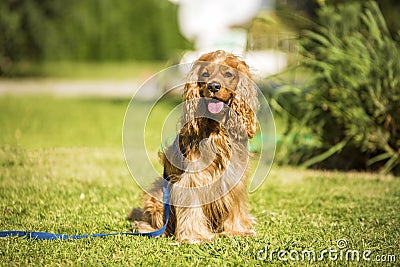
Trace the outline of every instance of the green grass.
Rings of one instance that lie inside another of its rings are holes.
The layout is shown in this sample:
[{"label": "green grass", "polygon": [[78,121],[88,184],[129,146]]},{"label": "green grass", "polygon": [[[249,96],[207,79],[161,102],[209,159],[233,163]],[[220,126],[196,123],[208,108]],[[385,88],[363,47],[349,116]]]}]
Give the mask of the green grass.
[{"label": "green grass", "polygon": [[[238,238],[218,237],[212,242],[199,245],[177,244],[173,238],[153,238],[125,236],[66,241],[39,241],[16,238],[0,239],[0,265],[81,265],[85,266],[112,265],[204,266],[289,265],[339,266],[350,264],[343,260],[330,261],[327,255],[324,261],[279,261],[275,252],[273,260],[259,261],[256,255],[267,247],[269,252],[281,250],[314,250],[318,253],[326,249],[337,249],[336,240],[347,239],[349,249],[362,251],[371,249],[374,260],[376,255],[395,255],[397,261],[391,265],[400,263],[400,180],[392,177],[366,173],[351,173],[312,171],[273,166],[271,173],[262,186],[250,196],[252,213],[258,220],[256,238]],[[131,207],[140,207],[142,192],[130,176],[124,161],[121,145],[121,131],[123,118],[128,101],[123,99],[102,99],[0,96],[0,230],[30,230],[72,234],[82,234],[130,230],[130,222],[125,219]],[[383,263],[361,261],[349,263],[355,266],[375,265],[380,267]],[[138,108],[138,117],[143,115]]]},{"label": "green grass", "polygon": [[45,62],[41,63],[29,62],[18,62],[14,63],[9,71],[11,77],[31,77],[50,77],[54,79],[72,79],[76,80],[83,79],[98,80],[109,79],[116,80],[125,79],[145,79],[164,68],[166,66],[165,62],[149,61],[127,62],[92,62],[75,62],[64,61],[60,62]]},{"label": "green grass", "polygon": [[1,127],[0,144],[8,144],[29,149],[34,149],[54,147],[70,147],[74,146],[85,147],[101,146],[102,147],[117,146],[121,144],[121,132],[125,111],[129,101],[124,99],[88,99],[84,98],[80,99],[65,99],[53,97],[41,97],[37,96],[29,97],[17,97],[7,96],[0,99],[0,123]]}]

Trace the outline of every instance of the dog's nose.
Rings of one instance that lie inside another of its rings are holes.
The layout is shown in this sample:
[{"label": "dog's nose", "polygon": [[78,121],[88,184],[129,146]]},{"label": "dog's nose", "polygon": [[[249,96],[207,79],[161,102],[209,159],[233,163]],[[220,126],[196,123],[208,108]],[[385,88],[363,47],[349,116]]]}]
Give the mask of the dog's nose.
[{"label": "dog's nose", "polygon": [[220,90],[221,86],[221,84],[217,82],[211,82],[209,83],[208,84],[207,89],[214,93],[216,93]]}]

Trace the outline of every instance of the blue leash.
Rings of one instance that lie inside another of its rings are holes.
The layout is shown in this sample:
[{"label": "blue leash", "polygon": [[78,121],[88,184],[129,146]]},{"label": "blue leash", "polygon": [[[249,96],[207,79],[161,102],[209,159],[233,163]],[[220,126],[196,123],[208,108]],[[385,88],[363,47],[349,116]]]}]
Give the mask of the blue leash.
[{"label": "blue leash", "polygon": [[170,197],[170,193],[169,182],[167,181],[165,172],[164,171],[163,189],[162,187],[163,192],[164,212],[166,221],[163,227],[155,231],[151,232],[120,232],[106,233],[83,235],[74,235],[58,234],[43,232],[19,231],[0,231],[0,238],[11,237],[24,237],[32,239],[45,240],[56,240],[79,239],[101,237],[117,235],[128,235],[141,236],[156,237],[161,235],[166,229],[168,224],[170,212],[170,207],[169,203]]}]

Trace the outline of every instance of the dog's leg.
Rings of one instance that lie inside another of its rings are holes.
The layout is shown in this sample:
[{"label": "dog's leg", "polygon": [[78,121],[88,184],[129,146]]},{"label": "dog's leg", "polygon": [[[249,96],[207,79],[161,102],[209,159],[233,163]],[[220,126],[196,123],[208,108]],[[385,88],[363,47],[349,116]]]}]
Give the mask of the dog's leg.
[{"label": "dog's leg", "polygon": [[127,219],[132,221],[132,226],[133,230],[136,230],[140,232],[150,232],[154,231],[154,229],[148,222],[142,221],[144,220],[143,211],[142,209],[134,208],[133,208],[127,218]]},{"label": "dog's leg", "polygon": [[255,236],[255,232],[253,228],[254,228],[255,221],[254,217],[251,216],[247,210],[243,210],[243,207],[236,207],[232,213],[230,213],[226,220],[224,222],[223,227],[224,231],[221,235],[228,235],[251,236]]},{"label": "dog's leg", "polygon": [[237,187],[224,197],[223,201],[229,201],[231,204],[231,209],[226,219],[223,223],[223,228],[224,232],[220,234],[230,235],[251,236],[255,236],[254,226],[255,222],[255,218],[248,212],[247,204],[248,206],[248,199],[245,186],[243,183],[239,183]]},{"label": "dog's leg", "polygon": [[144,195],[144,206],[145,206],[143,211],[142,220],[137,220],[133,222],[133,228],[141,232],[149,232],[154,231],[160,228],[164,225],[164,204],[159,200],[162,199],[162,190],[159,182],[155,184],[150,196],[149,194]]},{"label": "dog's leg", "polygon": [[177,218],[176,225],[176,238],[178,242],[200,243],[203,241],[209,241],[214,238],[214,234],[210,231],[207,219],[204,214],[201,207],[180,207],[176,209],[176,214]]},{"label": "dog's leg", "polygon": [[176,226],[175,233],[177,241],[181,242],[185,241],[191,243],[198,243],[211,240],[214,236],[210,228],[210,224],[202,209],[199,196],[195,183],[197,177],[196,174],[190,173],[185,173],[177,183],[175,183],[171,191],[171,201],[175,204],[176,220]]}]

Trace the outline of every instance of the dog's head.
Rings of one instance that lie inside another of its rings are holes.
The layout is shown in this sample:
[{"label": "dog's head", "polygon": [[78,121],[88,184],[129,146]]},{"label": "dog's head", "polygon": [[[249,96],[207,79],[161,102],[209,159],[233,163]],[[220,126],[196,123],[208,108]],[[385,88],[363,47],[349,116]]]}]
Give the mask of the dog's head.
[{"label": "dog's head", "polygon": [[[195,118],[199,116],[199,108],[206,115],[214,118],[223,119],[235,117],[240,120],[226,120],[226,124],[229,129],[236,129],[235,137],[239,138],[242,133],[238,133],[237,129],[244,128],[246,133],[246,137],[252,138],[256,132],[257,124],[255,113],[258,107],[257,90],[249,72],[249,68],[247,64],[236,56],[221,50],[209,53],[203,55],[194,63],[184,90],[185,110],[184,109],[185,122],[190,123],[190,128],[196,132],[200,131],[201,126]],[[242,124],[242,127],[238,127],[237,123]]]}]

